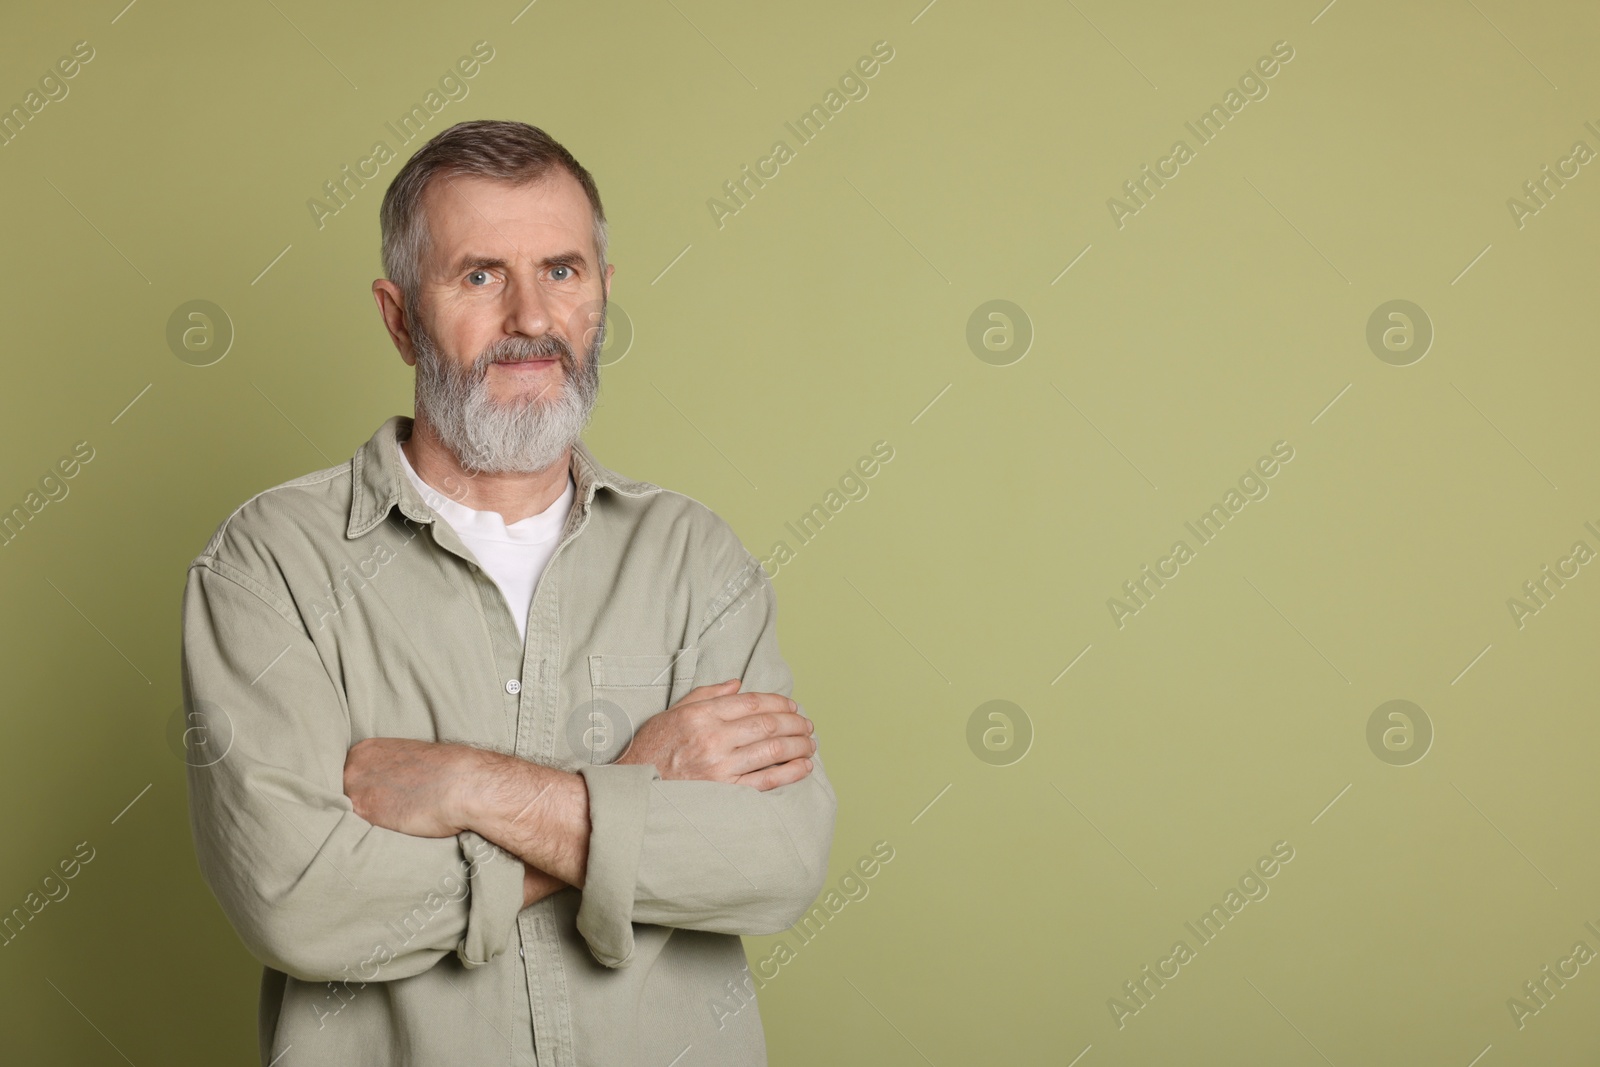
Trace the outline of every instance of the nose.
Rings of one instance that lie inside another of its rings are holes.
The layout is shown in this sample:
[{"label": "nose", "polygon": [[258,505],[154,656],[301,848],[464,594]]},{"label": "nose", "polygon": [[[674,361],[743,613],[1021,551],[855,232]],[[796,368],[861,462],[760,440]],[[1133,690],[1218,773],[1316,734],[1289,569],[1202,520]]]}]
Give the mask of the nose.
[{"label": "nose", "polygon": [[506,289],[506,316],[504,327],[508,334],[519,334],[529,337],[537,337],[550,331],[555,324],[555,317],[543,291],[536,281],[525,276],[514,275]]}]

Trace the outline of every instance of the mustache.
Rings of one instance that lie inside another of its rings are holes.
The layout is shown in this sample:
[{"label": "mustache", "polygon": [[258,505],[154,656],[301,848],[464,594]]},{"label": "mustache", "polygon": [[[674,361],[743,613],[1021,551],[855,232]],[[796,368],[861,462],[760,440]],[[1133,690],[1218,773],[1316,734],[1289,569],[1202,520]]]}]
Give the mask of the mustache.
[{"label": "mustache", "polygon": [[476,377],[482,378],[491,364],[497,362],[520,362],[537,359],[560,358],[563,368],[569,371],[575,370],[575,356],[572,348],[561,336],[547,333],[535,338],[505,338],[485,349],[473,364]]}]

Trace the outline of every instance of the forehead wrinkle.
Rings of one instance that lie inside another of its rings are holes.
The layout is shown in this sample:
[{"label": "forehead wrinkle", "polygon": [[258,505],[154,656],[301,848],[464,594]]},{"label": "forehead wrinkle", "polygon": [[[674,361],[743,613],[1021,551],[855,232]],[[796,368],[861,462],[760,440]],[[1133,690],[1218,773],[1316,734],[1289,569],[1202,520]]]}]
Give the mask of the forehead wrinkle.
[{"label": "forehead wrinkle", "polygon": [[477,207],[456,182],[453,177],[447,174],[444,179],[448,185],[477,216],[508,244],[512,246],[514,253],[514,258],[521,259],[521,251],[517,243],[509,238]]}]

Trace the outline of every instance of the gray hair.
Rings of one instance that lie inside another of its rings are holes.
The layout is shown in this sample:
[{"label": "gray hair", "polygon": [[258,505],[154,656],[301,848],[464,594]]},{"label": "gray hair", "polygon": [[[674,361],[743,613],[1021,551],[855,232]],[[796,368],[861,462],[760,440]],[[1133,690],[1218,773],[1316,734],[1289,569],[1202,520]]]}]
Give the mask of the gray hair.
[{"label": "gray hair", "polygon": [[474,120],[461,122],[437,134],[408,159],[387,188],[380,210],[383,267],[386,277],[401,289],[408,323],[417,312],[423,266],[431,250],[431,236],[421,206],[425,192],[434,179],[465,175],[521,184],[538,183],[558,167],[567,171],[583,187],[594,216],[593,235],[600,277],[604,277],[607,249],[607,225],[598,189],[589,172],[560,144],[539,128],[518,121]]}]

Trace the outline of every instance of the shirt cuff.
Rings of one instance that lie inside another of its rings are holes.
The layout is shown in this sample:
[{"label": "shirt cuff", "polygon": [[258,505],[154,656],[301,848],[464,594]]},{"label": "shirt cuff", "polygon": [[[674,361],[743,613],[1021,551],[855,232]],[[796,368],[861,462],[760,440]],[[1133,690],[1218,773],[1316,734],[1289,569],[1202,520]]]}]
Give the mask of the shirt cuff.
[{"label": "shirt cuff", "polygon": [[466,863],[468,890],[468,911],[466,928],[456,953],[464,966],[469,969],[485,965],[509,947],[514,926],[522,907],[524,888],[524,863],[471,830],[457,834]]},{"label": "shirt cuff", "polygon": [[582,899],[577,916],[577,926],[597,961],[610,968],[627,965],[634,952],[632,916],[652,783],[661,777],[654,765],[598,764],[579,767],[588,791],[591,829]]}]

